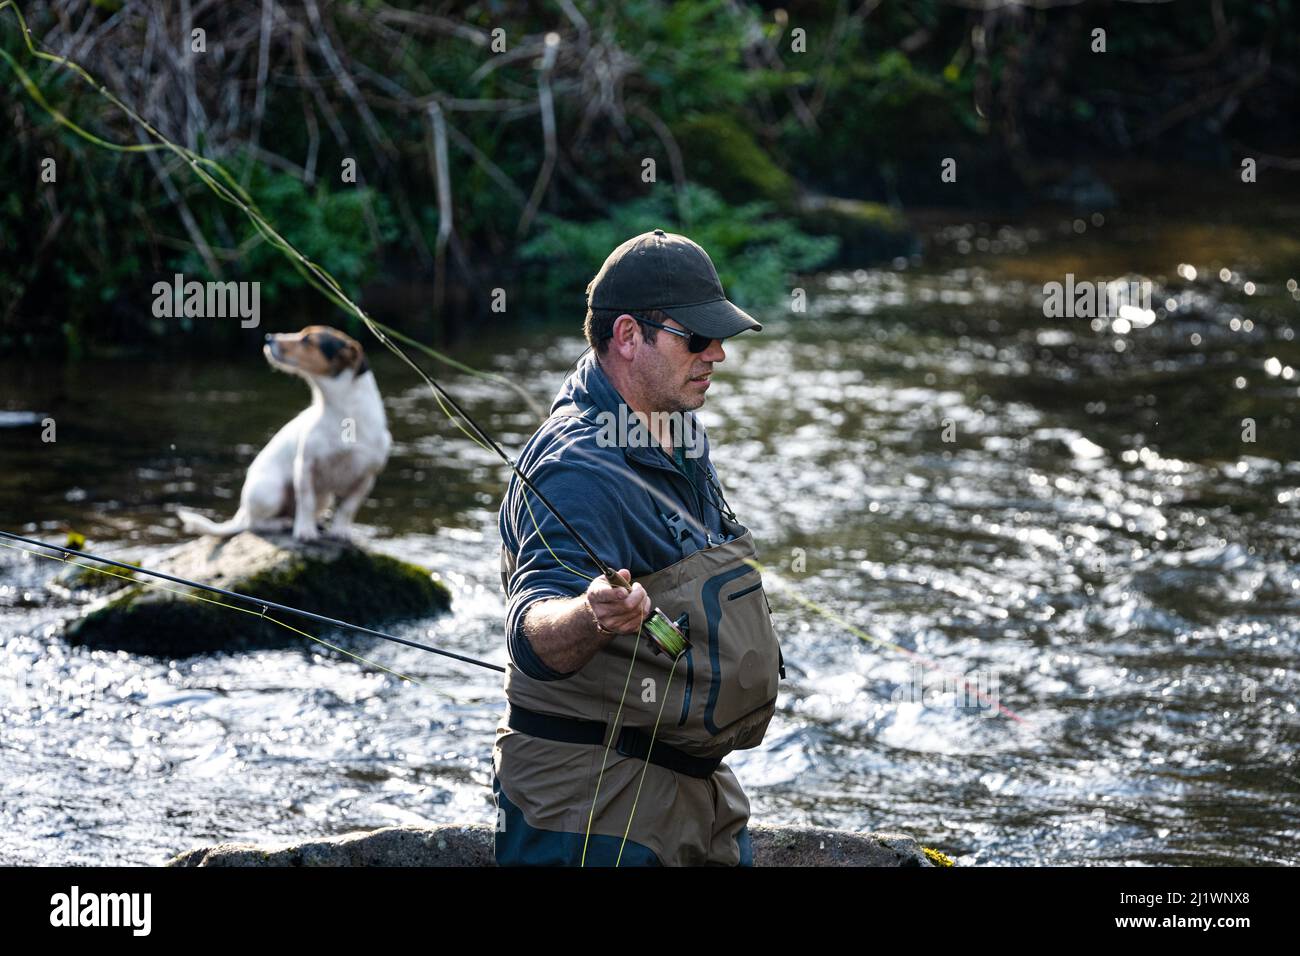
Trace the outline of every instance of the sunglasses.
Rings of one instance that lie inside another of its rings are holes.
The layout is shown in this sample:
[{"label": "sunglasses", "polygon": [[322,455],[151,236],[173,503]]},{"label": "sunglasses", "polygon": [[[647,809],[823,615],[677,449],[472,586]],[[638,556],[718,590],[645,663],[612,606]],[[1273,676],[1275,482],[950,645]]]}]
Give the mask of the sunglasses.
[{"label": "sunglasses", "polygon": [[680,337],[687,339],[687,348],[690,353],[700,353],[706,350],[714,340],[710,337],[695,333],[672,328],[639,316],[634,313],[629,313],[640,323],[664,330]]}]

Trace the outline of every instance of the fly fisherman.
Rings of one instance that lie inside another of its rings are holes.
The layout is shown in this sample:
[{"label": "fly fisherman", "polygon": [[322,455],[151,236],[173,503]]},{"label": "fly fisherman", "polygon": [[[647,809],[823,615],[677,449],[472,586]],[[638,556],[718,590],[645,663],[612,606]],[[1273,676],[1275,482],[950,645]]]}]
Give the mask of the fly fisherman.
[{"label": "fly fisherman", "polygon": [[[499,865],[752,865],[748,800],[732,771],[720,762],[730,751],[758,746],[773,714],[784,668],[750,537],[722,496],[703,429],[692,412],[703,404],[714,364],[725,360],[722,339],[761,325],[727,300],[713,264],[700,245],[658,229],[629,239],[612,252],[587,289],[586,337],[592,348],[557,393],[548,418],[524,447],[516,465],[605,564],[633,586],[614,586],[560,521],[513,475],[499,512],[509,662],[505,684],[507,706],[495,740],[493,789],[497,803],[496,859]],[[656,607],[680,625],[690,644],[676,661],[637,632]]]}]

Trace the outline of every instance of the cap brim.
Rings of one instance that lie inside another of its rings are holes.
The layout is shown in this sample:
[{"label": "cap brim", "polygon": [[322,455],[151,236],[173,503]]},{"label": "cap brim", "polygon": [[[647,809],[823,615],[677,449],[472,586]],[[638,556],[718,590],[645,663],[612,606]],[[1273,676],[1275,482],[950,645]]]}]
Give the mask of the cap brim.
[{"label": "cap brim", "polygon": [[712,302],[683,307],[677,306],[659,309],[664,313],[692,332],[718,339],[726,338],[747,330],[761,331],[762,325],[725,298]]}]

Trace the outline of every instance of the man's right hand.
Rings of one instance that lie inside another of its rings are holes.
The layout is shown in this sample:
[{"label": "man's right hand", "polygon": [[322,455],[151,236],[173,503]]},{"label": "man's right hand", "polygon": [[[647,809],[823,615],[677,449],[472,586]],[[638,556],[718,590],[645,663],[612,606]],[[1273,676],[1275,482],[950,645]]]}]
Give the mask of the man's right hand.
[{"label": "man's right hand", "polygon": [[[605,629],[620,634],[634,634],[638,632],[643,621],[651,615],[653,607],[648,594],[640,583],[634,583],[630,592],[622,587],[613,585],[602,574],[592,580],[586,592],[586,599],[597,622]],[[618,574],[625,580],[632,580],[628,569],[619,569]]]}]

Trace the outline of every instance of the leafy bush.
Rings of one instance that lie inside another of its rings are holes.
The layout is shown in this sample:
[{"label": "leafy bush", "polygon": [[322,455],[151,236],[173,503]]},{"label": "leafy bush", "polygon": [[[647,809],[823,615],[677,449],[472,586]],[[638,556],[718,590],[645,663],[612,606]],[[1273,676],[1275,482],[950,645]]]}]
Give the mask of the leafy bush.
[{"label": "leafy bush", "polygon": [[684,234],[703,247],[713,261],[728,297],[742,307],[758,307],[773,304],[788,296],[790,275],[815,269],[836,255],[838,239],[806,235],[787,219],[770,216],[773,205],[762,200],[732,207],[709,188],[688,182],[685,189],[685,203],[691,225],[684,227],[678,218],[672,187],[662,184],[651,195],[614,206],[606,218],[589,222],[572,222],[549,216],[543,218],[538,236],[522,245],[521,254],[526,261],[546,263],[542,277],[551,303],[558,309],[571,308],[575,302],[585,303],[585,288],[612,250],[630,237],[658,228]]},{"label": "leafy bush", "polygon": [[[330,191],[322,178],[312,190],[295,176],[253,163],[248,190],[264,217],[302,253],[332,275],[351,296],[358,294],[361,286],[375,274],[381,247],[396,238],[398,230],[386,198],[367,187],[343,185]],[[233,234],[250,238],[253,243],[238,260],[241,277],[261,283],[260,291],[263,301],[274,303],[286,293],[309,287],[285,254],[257,236],[253,226],[241,212],[234,211]],[[191,249],[178,259],[176,268],[188,278],[208,278],[200,255]],[[202,204],[210,226],[213,215],[229,214],[233,208],[206,196]],[[373,234],[365,214],[369,205],[377,229]]]}]

